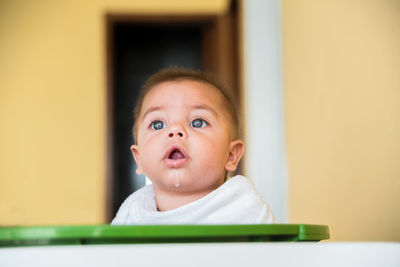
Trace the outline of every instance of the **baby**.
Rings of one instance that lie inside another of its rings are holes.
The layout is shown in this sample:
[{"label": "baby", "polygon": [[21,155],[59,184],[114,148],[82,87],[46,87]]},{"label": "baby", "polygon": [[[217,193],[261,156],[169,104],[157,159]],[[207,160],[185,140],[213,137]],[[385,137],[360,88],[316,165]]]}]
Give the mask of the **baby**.
[{"label": "baby", "polygon": [[256,192],[253,185],[248,178],[238,175],[228,179],[228,174],[235,171],[243,154],[245,144],[239,139],[238,118],[232,101],[222,86],[205,73],[179,68],[169,68],[152,75],[144,85],[135,110],[135,124],[133,130],[136,143],[130,147],[138,167],[136,172],[140,174],[144,173],[152,181],[152,185],[145,186],[132,194],[124,201],[112,223],[116,225],[125,224],[239,224],[274,223],[275,219],[269,207]]}]

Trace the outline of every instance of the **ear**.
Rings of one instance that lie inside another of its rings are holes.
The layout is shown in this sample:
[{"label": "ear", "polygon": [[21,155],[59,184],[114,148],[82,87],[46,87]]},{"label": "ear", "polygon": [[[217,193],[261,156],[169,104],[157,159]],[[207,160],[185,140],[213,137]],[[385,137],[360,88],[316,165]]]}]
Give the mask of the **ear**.
[{"label": "ear", "polygon": [[140,159],[139,150],[137,145],[132,145],[131,148],[131,150],[137,164],[137,168],[136,173],[139,175],[143,173],[143,170]]},{"label": "ear", "polygon": [[225,167],[226,170],[231,172],[236,170],[236,169],[243,154],[244,150],[244,143],[240,140],[235,140],[230,143],[228,159],[226,164]]}]

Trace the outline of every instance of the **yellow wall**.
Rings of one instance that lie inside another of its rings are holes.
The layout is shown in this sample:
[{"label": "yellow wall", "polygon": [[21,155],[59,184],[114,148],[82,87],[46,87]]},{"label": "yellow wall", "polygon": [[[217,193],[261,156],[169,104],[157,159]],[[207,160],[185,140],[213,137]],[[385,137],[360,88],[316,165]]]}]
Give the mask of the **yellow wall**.
[{"label": "yellow wall", "polygon": [[105,181],[106,177],[105,156],[106,151],[105,46],[105,21],[104,16],[107,12],[144,13],[218,13],[226,10],[227,1],[199,0],[194,1],[172,0],[144,1],[140,0],[66,1],[8,1],[2,0],[0,6],[0,225],[76,224],[105,222]]},{"label": "yellow wall", "polygon": [[[400,218],[398,206],[400,199],[400,115],[400,3],[396,0],[323,1],[315,0],[284,0],[283,5],[283,24],[286,124],[290,185],[289,201],[291,222],[330,224],[333,240],[400,240]],[[106,137],[105,132],[105,64],[104,15],[108,12],[139,13],[219,13],[226,9],[226,1],[201,0],[191,1],[176,0],[86,1],[3,1],[0,7],[0,225],[11,225],[104,223]]]},{"label": "yellow wall", "polygon": [[284,0],[283,7],[284,66],[285,83],[286,127],[290,184],[289,198],[291,222],[321,223],[330,225],[333,240],[400,240],[400,50],[400,0],[357,0],[343,1],[331,0],[327,1],[313,0]]}]

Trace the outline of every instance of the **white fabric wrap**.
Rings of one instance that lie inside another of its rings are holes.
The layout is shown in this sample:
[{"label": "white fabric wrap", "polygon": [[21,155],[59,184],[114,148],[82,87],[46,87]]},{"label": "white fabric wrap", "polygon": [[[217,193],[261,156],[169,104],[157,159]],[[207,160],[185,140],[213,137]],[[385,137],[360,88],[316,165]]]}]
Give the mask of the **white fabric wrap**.
[{"label": "white fabric wrap", "polygon": [[231,178],[218,188],[202,198],[190,203],[175,209],[161,212],[157,210],[156,202],[152,185],[145,186],[132,194],[123,202],[116,216],[112,221],[112,225],[139,224],[254,224],[275,223],[277,222],[268,206],[257,192],[249,179],[240,175]]}]

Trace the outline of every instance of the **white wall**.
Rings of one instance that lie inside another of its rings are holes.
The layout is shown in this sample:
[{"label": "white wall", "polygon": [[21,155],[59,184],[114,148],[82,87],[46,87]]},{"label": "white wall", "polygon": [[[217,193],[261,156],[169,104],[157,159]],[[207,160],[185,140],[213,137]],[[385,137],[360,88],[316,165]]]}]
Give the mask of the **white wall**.
[{"label": "white wall", "polygon": [[246,140],[246,152],[245,157],[246,173],[254,182],[258,190],[271,207],[275,215],[280,222],[287,222],[287,180],[284,127],[283,100],[282,54],[281,25],[281,11],[280,0],[244,0],[243,5],[244,78],[245,114]]}]

